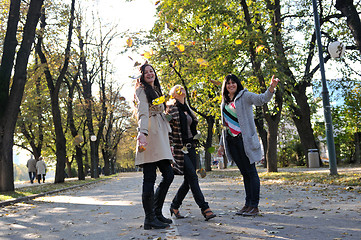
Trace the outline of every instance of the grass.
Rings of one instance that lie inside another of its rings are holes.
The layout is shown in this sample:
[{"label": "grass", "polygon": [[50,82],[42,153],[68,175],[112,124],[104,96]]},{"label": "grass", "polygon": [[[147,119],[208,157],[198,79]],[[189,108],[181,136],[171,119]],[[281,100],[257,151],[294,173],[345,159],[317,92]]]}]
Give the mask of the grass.
[{"label": "grass", "polygon": [[65,183],[49,184],[41,184],[39,185],[35,183],[31,186],[19,188],[15,189],[15,191],[9,192],[0,192],[0,201],[12,200],[15,199],[32,195],[44,193],[66,188],[71,187],[76,185],[80,185],[88,183],[95,182],[106,179],[111,178],[116,175],[113,175],[109,176],[100,176],[102,177],[96,179],[92,178],[87,178],[84,180],[70,180],[63,182]]},{"label": "grass", "polygon": [[[331,175],[327,172],[305,171],[300,170],[295,172],[274,172],[270,173],[266,172],[260,172],[259,174],[260,180],[264,183],[268,183],[281,182],[287,184],[303,183],[312,184],[316,183],[323,184],[333,185],[352,186],[361,186],[361,173],[352,171],[339,173],[338,175]],[[232,168],[225,170],[213,170],[206,175],[217,177],[221,177],[240,178],[242,177],[238,169]]]}]

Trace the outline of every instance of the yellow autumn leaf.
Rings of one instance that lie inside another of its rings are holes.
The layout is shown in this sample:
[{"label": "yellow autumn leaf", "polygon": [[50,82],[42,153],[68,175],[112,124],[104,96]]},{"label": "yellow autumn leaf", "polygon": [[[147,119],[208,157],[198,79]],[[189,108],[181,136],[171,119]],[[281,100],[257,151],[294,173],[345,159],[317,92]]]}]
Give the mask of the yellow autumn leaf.
[{"label": "yellow autumn leaf", "polygon": [[170,43],[171,46],[175,45],[175,44],[172,40]]},{"label": "yellow autumn leaf", "polygon": [[182,13],[184,9],[182,8],[181,7],[178,11],[179,15],[180,14]]},{"label": "yellow autumn leaf", "polygon": [[153,100],[152,103],[154,105],[159,105],[165,102],[165,96],[160,96],[162,97],[159,97]]},{"label": "yellow autumn leaf", "polygon": [[182,95],[181,87],[178,87],[176,90],[176,92],[178,95]]},{"label": "yellow autumn leaf", "polygon": [[226,60],[221,64],[226,65],[228,61]]},{"label": "yellow autumn leaf", "polygon": [[185,46],[183,44],[179,44],[178,46],[177,44],[177,47],[181,53],[182,52],[185,50]]},{"label": "yellow autumn leaf", "polygon": [[133,40],[130,38],[129,37],[126,41],[126,42],[129,48],[130,47],[131,47],[133,43]]},{"label": "yellow autumn leaf", "polygon": [[209,8],[210,10],[210,6],[208,6],[202,10],[203,12],[208,10]]},{"label": "yellow autumn leaf", "polygon": [[222,84],[223,83],[215,80],[209,79],[210,82],[218,86]]},{"label": "yellow autumn leaf", "polygon": [[265,48],[263,45],[261,45],[256,48],[256,53],[258,53]]},{"label": "yellow autumn leaf", "polygon": [[200,59],[197,59],[197,63],[201,65],[199,66],[202,66],[207,67],[209,64],[207,61],[202,58],[198,58]]},{"label": "yellow autumn leaf", "polygon": [[155,5],[158,5],[160,2],[160,0],[159,0],[155,2]]},{"label": "yellow autumn leaf", "polygon": [[146,58],[149,59],[151,56],[149,52],[146,52],[142,55]]},{"label": "yellow autumn leaf", "polygon": [[235,40],[235,43],[239,45],[240,43],[241,45],[243,41],[239,39]]},{"label": "yellow autumn leaf", "polygon": [[223,22],[223,24],[227,29],[230,28],[227,22]]}]

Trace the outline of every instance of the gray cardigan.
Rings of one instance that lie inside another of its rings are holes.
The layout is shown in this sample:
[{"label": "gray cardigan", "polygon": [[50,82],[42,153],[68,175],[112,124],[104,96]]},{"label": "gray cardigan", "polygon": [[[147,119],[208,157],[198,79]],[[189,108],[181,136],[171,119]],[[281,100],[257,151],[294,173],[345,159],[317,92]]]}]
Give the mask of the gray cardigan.
[{"label": "gray cardigan", "polygon": [[[260,106],[270,101],[274,93],[270,93],[269,89],[265,92],[261,94],[257,94],[249,92],[246,88],[238,93],[234,100],[236,108],[237,116],[241,131],[244,144],[245,153],[249,159],[251,165],[252,164],[261,160],[263,156],[263,152],[261,146],[258,136],[254,120],[253,105]],[[226,156],[229,160],[233,160],[230,154],[228,146],[226,139],[227,130],[223,129],[220,141],[220,145],[224,146]],[[222,123],[224,126],[223,109],[226,103],[222,102],[221,107],[221,115]]]}]

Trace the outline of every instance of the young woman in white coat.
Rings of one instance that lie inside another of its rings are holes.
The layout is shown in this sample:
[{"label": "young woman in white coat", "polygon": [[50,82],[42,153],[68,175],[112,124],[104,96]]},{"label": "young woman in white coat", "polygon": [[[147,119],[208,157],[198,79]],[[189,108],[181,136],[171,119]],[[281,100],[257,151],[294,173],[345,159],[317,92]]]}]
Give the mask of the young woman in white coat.
[{"label": "young woman in white coat", "polygon": [[[165,198],[169,188],[174,178],[174,174],[171,166],[171,162],[173,158],[169,142],[169,133],[171,130],[169,123],[165,117],[164,111],[165,105],[157,100],[162,96],[160,84],[154,69],[151,65],[145,64],[140,67],[141,76],[136,86],[135,102],[137,113],[138,125],[137,148],[135,161],[135,165],[142,167],[143,171],[142,202],[145,213],[144,229],[160,229],[168,227],[172,220],[164,217],[162,213],[162,209]],[[154,194],[154,187],[157,175],[155,170],[158,168],[162,174],[162,179]]]},{"label": "young woman in white coat", "polygon": [[222,156],[225,153],[228,159],[234,161],[239,169],[243,177],[245,191],[246,193],[245,204],[241,210],[236,213],[237,215],[250,216],[255,216],[259,214],[258,208],[260,195],[260,181],[255,164],[262,159],[263,154],[257,133],[254,121],[253,109],[253,105],[260,106],[270,101],[274,93],[275,88],[278,84],[279,80],[273,76],[271,80],[270,86],[263,94],[256,94],[244,89],[238,77],[233,74],[230,74],[225,77],[222,88],[222,100],[221,109],[222,123],[225,127],[222,134],[218,151],[218,155]]}]

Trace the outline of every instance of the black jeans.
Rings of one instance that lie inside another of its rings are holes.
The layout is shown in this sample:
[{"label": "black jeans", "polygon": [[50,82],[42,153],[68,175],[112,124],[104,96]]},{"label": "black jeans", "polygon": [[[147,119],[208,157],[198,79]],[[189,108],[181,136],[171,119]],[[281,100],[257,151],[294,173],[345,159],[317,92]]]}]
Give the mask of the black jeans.
[{"label": "black jeans", "polygon": [[260,195],[260,180],[254,163],[250,164],[249,160],[245,153],[243,141],[241,135],[234,137],[227,135],[226,140],[228,144],[229,150],[232,157],[240,171],[243,177],[244,185],[246,194],[245,203],[246,206],[254,207],[258,207]]},{"label": "black jeans", "polygon": [[203,211],[209,208],[208,204],[205,200],[204,196],[200,188],[198,178],[196,171],[196,152],[194,147],[188,148],[188,154],[184,154],[184,180],[172,202],[171,207],[178,210],[181,205],[190,188],[191,190],[195,201],[201,210]]},{"label": "black jeans", "polygon": [[37,176],[38,182],[39,184],[42,178],[44,183],[45,181],[45,176],[47,175],[43,174],[38,174]]},{"label": "black jeans", "polygon": [[161,191],[162,198],[166,195],[171,184],[174,178],[174,174],[172,168],[170,164],[170,160],[161,160],[161,161],[150,163],[143,164],[143,189],[142,187],[143,194],[149,194],[154,195],[154,187],[157,175],[156,171],[157,166],[162,174],[162,179],[158,186],[157,191]]},{"label": "black jeans", "polygon": [[35,172],[28,172],[29,174],[29,178],[32,184],[33,180],[34,181],[36,174]]}]

